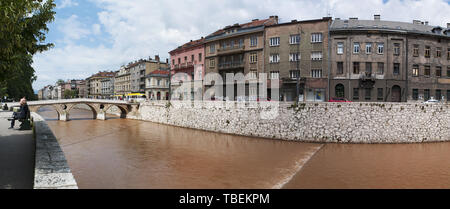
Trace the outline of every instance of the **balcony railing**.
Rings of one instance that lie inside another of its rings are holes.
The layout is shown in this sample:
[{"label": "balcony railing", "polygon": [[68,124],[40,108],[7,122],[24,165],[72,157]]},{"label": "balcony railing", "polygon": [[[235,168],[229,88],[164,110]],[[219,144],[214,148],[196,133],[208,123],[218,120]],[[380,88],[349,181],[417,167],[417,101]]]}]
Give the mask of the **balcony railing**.
[{"label": "balcony railing", "polygon": [[217,52],[219,55],[224,54],[236,53],[243,52],[245,47],[242,44],[241,46],[237,45],[235,46],[227,47],[223,48],[219,48],[217,51]]},{"label": "balcony railing", "polygon": [[174,70],[179,69],[187,68],[189,67],[193,67],[194,65],[194,63],[192,62],[186,62],[188,63],[183,63],[174,65]]},{"label": "balcony railing", "polygon": [[219,69],[228,69],[237,68],[244,67],[244,62],[242,61],[238,61],[240,62],[227,62],[219,63],[218,65]]}]

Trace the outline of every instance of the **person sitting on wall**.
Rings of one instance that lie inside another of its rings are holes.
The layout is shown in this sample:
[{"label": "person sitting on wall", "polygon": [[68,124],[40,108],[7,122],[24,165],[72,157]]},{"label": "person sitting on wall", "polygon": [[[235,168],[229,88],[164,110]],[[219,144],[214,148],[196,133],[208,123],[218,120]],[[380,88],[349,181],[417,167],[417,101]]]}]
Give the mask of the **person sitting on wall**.
[{"label": "person sitting on wall", "polygon": [[15,124],[15,120],[26,119],[29,114],[29,110],[26,99],[24,98],[23,97],[20,101],[20,108],[18,112],[14,112],[12,118],[10,119],[11,121],[11,127],[9,127],[9,129],[13,129]]}]

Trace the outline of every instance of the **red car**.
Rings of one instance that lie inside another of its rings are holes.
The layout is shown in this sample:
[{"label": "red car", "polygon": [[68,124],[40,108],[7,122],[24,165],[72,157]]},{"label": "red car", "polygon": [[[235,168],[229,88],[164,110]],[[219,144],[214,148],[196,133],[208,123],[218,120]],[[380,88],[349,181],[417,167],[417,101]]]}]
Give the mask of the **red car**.
[{"label": "red car", "polygon": [[336,98],[332,98],[327,102],[352,102],[348,100],[347,99],[339,97],[334,97]]}]

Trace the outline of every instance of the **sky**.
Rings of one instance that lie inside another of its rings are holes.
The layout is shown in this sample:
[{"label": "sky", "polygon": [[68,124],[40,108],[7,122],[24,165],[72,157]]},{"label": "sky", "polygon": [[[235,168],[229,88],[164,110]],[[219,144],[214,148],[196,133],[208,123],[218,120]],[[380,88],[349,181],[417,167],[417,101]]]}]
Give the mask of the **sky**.
[{"label": "sky", "polygon": [[294,19],[301,20],[318,19],[329,15],[334,18],[348,19],[350,17],[357,17],[361,19],[373,19],[373,14],[380,14],[382,20],[410,22],[414,19],[429,21],[429,25],[437,25],[445,27],[450,20],[450,0],[364,0],[360,1],[350,0],[197,0],[56,0],[56,12],[55,21],[49,24],[49,31],[45,42],[55,44],[54,48],[34,56],[33,65],[38,79],[32,84],[35,91],[49,84],[54,85],[58,79],[84,79],[99,71],[117,71],[121,66],[137,59],[152,57],[159,55],[162,60],[170,58],[168,52],[182,44],[205,36],[228,25],[248,22],[254,19],[263,19],[273,15],[279,15],[279,22],[288,22]]}]

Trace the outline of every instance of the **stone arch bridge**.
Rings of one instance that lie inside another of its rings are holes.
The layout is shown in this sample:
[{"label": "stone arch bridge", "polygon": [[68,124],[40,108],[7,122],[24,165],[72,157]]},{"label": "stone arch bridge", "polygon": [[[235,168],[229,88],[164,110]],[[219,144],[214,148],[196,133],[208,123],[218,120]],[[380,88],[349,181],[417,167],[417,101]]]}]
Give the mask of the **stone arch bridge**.
[{"label": "stone arch bridge", "polygon": [[[118,100],[111,100],[89,99],[64,99],[60,100],[53,100],[31,101],[27,103],[31,112],[36,112],[42,107],[47,106],[51,106],[57,111],[58,115],[58,119],[64,121],[69,121],[69,116],[70,110],[74,107],[79,104],[84,104],[88,106],[93,111],[93,119],[106,120],[106,113],[112,106],[116,106],[120,111],[120,118],[126,118],[127,115],[132,115],[136,116],[138,113],[139,103],[132,103],[124,101]],[[8,107],[18,107],[21,105],[18,103],[8,103]]]}]

